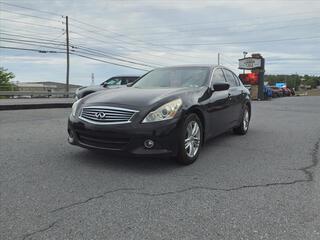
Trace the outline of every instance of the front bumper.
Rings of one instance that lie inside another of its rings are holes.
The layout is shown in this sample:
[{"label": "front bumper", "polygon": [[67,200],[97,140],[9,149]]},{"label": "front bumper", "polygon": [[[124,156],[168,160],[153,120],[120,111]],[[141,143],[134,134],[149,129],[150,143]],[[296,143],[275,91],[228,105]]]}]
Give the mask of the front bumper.
[{"label": "front bumper", "polygon": [[[166,121],[150,123],[132,123],[108,125],[97,125],[83,121],[70,115],[68,123],[68,131],[69,135],[68,140],[70,144],[92,149],[106,150],[116,152],[128,153],[135,155],[165,155],[172,156],[177,155],[178,149],[178,140],[180,135],[181,127],[180,119],[174,119]],[[150,139],[154,142],[154,146],[150,148],[145,147],[145,141]]]}]

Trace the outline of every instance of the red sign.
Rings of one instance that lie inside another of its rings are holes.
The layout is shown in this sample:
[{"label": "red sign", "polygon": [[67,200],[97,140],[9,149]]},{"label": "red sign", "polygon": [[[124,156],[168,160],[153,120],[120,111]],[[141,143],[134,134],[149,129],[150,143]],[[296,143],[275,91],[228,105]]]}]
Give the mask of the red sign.
[{"label": "red sign", "polygon": [[240,74],[239,77],[241,80],[243,84],[258,85],[259,78],[259,74],[257,73],[248,73],[246,74]]}]

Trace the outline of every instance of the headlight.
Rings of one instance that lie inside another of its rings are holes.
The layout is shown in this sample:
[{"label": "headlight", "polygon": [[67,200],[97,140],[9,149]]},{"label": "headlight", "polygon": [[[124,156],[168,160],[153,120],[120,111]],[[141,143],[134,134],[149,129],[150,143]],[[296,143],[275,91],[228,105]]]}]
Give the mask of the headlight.
[{"label": "headlight", "polygon": [[77,109],[77,107],[80,101],[80,99],[78,100],[77,101],[73,103],[72,108],[72,116],[75,117]]},{"label": "headlight", "polygon": [[177,99],[163,105],[154,111],[151,112],[144,118],[143,123],[153,122],[167,120],[174,118],[176,114],[182,105],[182,101],[181,99]]}]

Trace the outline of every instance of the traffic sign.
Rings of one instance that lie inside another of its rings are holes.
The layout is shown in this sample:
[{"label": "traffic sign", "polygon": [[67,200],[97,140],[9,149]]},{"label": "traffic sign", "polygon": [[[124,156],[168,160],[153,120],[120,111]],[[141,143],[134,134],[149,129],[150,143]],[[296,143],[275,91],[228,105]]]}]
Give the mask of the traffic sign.
[{"label": "traffic sign", "polygon": [[245,69],[249,70],[253,69],[260,68],[262,67],[262,63],[261,58],[257,58],[249,57],[247,58],[239,59],[239,69]]}]

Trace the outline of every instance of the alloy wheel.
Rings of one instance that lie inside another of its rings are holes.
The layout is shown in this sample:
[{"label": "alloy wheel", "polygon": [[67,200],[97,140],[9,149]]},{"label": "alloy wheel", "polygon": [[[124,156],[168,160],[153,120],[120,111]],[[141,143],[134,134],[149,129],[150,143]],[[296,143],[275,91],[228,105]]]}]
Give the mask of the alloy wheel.
[{"label": "alloy wheel", "polygon": [[249,113],[247,109],[245,109],[243,119],[243,128],[246,132],[248,130],[249,124]]},{"label": "alloy wheel", "polygon": [[187,129],[185,139],[185,150],[188,157],[193,158],[197,153],[200,147],[200,145],[201,131],[199,125],[196,121],[190,121],[187,126]]}]

